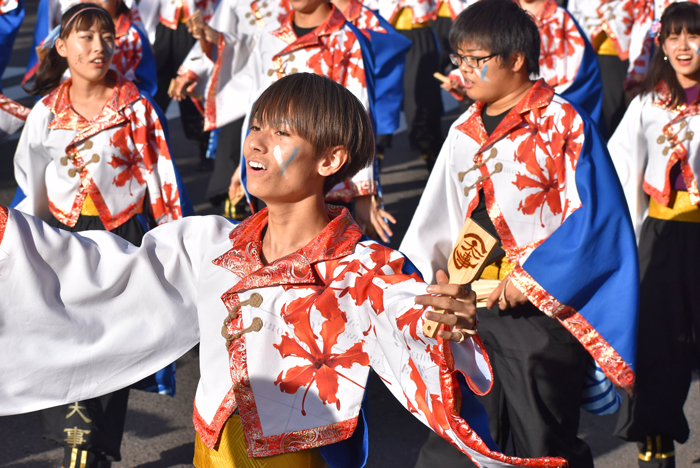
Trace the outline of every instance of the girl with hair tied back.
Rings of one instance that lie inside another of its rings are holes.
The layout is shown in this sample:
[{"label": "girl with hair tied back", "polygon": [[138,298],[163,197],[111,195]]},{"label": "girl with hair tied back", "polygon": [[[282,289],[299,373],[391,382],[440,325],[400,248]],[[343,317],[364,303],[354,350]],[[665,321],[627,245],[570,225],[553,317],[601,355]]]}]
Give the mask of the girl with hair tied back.
[{"label": "girl with hair tied back", "polygon": [[[30,112],[17,147],[14,161],[16,181],[25,198],[17,204],[16,209],[41,219],[54,228],[70,231],[108,230],[138,246],[147,228],[183,217],[175,167],[168,149],[165,132],[158,114],[146,96],[140,93],[134,84],[118,72],[110,69],[115,47],[115,28],[111,16],[103,7],[91,4],[77,4],[63,15],[59,32],[37,72],[34,86],[28,91],[43,97]],[[120,449],[129,390],[124,388],[104,396],[59,407],[43,412],[47,436],[65,446],[63,467],[108,467],[113,460],[120,460]],[[94,304],[93,312],[98,315],[99,305]],[[67,68],[71,76],[62,81]]]},{"label": "girl with hair tied back", "polygon": [[659,22],[652,27],[657,47],[651,62],[642,93],[633,100],[608,145],[610,153],[623,186],[638,239],[641,279],[637,358],[637,381],[633,397],[625,401],[617,429],[617,436],[639,443],[639,467],[671,468],[675,466],[674,440],[681,443],[688,439],[689,429],[683,408],[690,385],[692,372],[697,362],[700,336],[700,297],[695,286],[700,278],[697,266],[700,259],[700,194],[697,183],[700,172],[700,101],[698,97],[700,72],[700,6],[692,2],[677,2],[667,7]]}]

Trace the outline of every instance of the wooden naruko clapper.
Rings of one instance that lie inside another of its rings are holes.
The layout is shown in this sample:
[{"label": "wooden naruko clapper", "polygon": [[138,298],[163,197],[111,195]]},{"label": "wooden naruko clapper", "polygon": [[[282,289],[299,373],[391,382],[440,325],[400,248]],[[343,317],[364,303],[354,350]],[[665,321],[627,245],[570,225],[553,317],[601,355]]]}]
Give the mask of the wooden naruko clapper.
[{"label": "wooden naruko clapper", "polygon": [[[448,262],[449,284],[468,284],[479,278],[483,270],[487,265],[487,261],[498,244],[498,240],[491,235],[469,217],[461,230]],[[437,334],[441,324],[427,319],[423,326],[423,333],[427,336],[434,338]],[[434,310],[435,313],[445,313],[440,310]]]}]

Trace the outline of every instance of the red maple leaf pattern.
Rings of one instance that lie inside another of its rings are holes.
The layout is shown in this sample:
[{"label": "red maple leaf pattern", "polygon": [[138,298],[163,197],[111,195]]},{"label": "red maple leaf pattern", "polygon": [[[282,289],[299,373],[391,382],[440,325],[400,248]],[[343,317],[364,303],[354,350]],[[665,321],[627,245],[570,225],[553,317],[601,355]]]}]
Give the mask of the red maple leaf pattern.
[{"label": "red maple leaf pattern", "polygon": [[[562,214],[562,221],[566,216],[569,205],[568,200],[562,200],[562,194],[566,185],[566,161],[575,169],[583,142],[583,123],[577,116],[574,108],[568,104],[563,104],[559,113],[544,116],[538,111],[534,111],[529,115],[524,115],[527,125],[513,131],[509,137],[513,141],[519,141],[515,160],[525,165],[528,174],[518,173],[513,183],[519,190],[532,189],[536,190],[519,203],[518,210],[525,214],[534,215],[538,208],[540,209],[540,225],[544,227],[543,216],[545,203],[553,215]],[[560,128],[569,129],[566,133],[561,133]],[[539,162],[544,161],[544,168]]]},{"label": "red maple leaf pattern", "polygon": [[[283,358],[293,356],[307,360],[308,364],[281,371],[274,384],[279,385],[281,392],[294,394],[302,387],[306,387],[302,402],[302,415],[307,415],[304,407],[306,397],[311,386],[315,383],[323,404],[334,404],[340,410],[340,401],[337,396],[339,376],[363,388],[359,383],[355,382],[336,370],[337,367],[349,369],[356,364],[363,366],[369,365],[369,357],[363,349],[364,341],[357,342],[351,347],[343,352],[333,352],[332,348],[337,344],[338,338],[345,330],[347,319],[346,315],[339,307],[335,289],[329,286],[333,280],[338,280],[337,276],[333,278],[335,269],[342,263],[330,260],[326,265],[325,285],[313,287],[314,291],[309,295],[295,300],[283,307],[281,316],[294,330],[294,338],[286,332],[279,344],[273,345]],[[320,334],[321,345],[319,346],[319,337],[313,331],[310,320],[311,307],[316,307],[324,319]],[[339,276],[343,278],[350,271],[346,270]]]},{"label": "red maple leaf pattern", "polygon": [[130,147],[129,142],[133,142],[132,127],[129,125],[124,125],[114,133],[110,141],[111,146],[118,148],[122,157],[117,156],[113,156],[109,164],[115,169],[123,167],[123,170],[114,178],[112,183],[118,187],[122,187],[129,183],[129,190],[131,195],[131,184],[134,179],[140,185],[146,184],[143,172],[146,168],[141,154],[132,147]]},{"label": "red maple leaf pattern", "polygon": [[[411,369],[410,377],[416,386],[416,390],[414,400],[416,405],[411,404],[411,400],[407,398],[408,403],[407,407],[410,412],[418,414],[422,413],[428,422],[431,428],[439,435],[447,438],[446,433],[450,428],[444,405],[439,395],[428,393],[427,387],[420,374],[413,360],[409,358],[408,363]],[[430,401],[430,406],[427,402]]]},{"label": "red maple leaf pattern", "polygon": [[167,182],[163,184],[162,194],[163,192],[163,197],[158,197],[152,205],[152,209],[155,220],[158,220],[168,215],[170,220],[178,219],[182,217],[181,207],[179,203],[179,193],[176,187],[174,189],[173,184]]},{"label": "red maple leaf pattern", "polygon": [[[340,84],[347,87],[350,76],[354,78],[364,87],[366,86],[364,69],[362,66],[362,59],[360,46],[355,35],[351,32],[347,31],[342,31],[342,33],[334,33],[327,37],[321,38],[322,45],[319,51],[311,55],[307,62],[307,66],[316,74],[327,77]],[[343,40],[342,46],[339,42]]]},{"label": "red maple leaf pattern", "polygon": [[550,86],[557,86],[572,82],[575,78],[580,66],[580,60],[571,60],[576,53],[584,48],[585,42],[571,17],[564,10],[559,10],[540,24],[539,30],[541,38],[540,67],[540,74]]},{"label": "red maple leaf pattern", "polygon": [[[417,341],[424,342],[418,334],[419,326],[419,322],[425,312],[425,308],[412,308],[397,318],[396,322],[399,329],[404,329],[405,327],[409,327],[409,333],[412,338]],[[410,349],[410,347],[407,342],[408,349]]]},{"label": "red maple leaf pattern", "polygon": [[142,46],[141,39],[136,29],[132,26],[125,35],[115,38],[115,49],[112,61],[111,68],[116,70],[123,74],[128,79],[133,81],[136,77],[135,72],[142,58]]},{"label": "red maple leaf pattern", "polygon": [[563,189],[563,185],[559,181],[557,166],[554,160],[551,156],[546,156],[545,164],[547,175],[542,168],[534,155],[530,155],[527,159],[525,164],[528,172],[537,178],[532,178],[522,174],[518,173],[514,184],[521,191],[527,188],[533,188],[537,190],[535,193],[528,195],[524,201],[520,201],[518,209],[525,214],[532,215],[540,208],[540,224],[544,227],[543,217],[544,205],[546,203],[553,214],[558,214],[562,212],[561,199],[560,194]]},{"label": "red maple leaf pattern", "polygon": [[[384,292],[384,288],[373,281],[379,277],[386,285],[397,284],[407,280],[412,277],[418,281],[422,280],[416,275],[406,275],[400,274],[402,270],[405,259],[401,256],[392,261],[390,259],[392,251],[379,244],[373,243],[368,247],[372,250],[370,257],[375,266],[371,269],[367,267],[359,261],[354,262],[350,267],[353,273],[359,273],[362,268],[366,272],[358,276],[353,287],[348,287],[338,296],[341,297],[349,293],[354,300],[357,306],[361,306],[365,301],[369,300],[376,314],[379,315],[384,312],[384,304],[383,300]],[[385,275],[383,269],[388,266],[392,273]]]}]

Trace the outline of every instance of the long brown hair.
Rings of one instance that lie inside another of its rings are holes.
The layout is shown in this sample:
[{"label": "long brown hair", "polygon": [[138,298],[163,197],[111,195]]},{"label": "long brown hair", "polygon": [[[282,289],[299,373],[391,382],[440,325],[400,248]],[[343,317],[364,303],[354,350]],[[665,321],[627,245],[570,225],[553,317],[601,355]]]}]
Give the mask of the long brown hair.
[{"label": "long brown hair", "polygon": [[657,85],[662,81],[667,85],[671,97],[669,103],[670,107],[676,107],[685,103],[685,92],[677,78],[676,72],[669,61],[665,60],[665,54],[661,46],[671,34],[679,34],[685,30],[689,34],[695,34],[700,35],[700,5],[690,2],[679,2],[668,5],[661,19],[661,28],[658,38],[659,44],[650,62],[649,71],[644,81],[643,94],[653,93]]},{"label": "long brown hair", "polygon": [[[115,26],[108,12],[101,7],[93,4],[81,3],[72,7],[63,14],[61,23],[60,38],[65,39],[74,31],[86,31],[97,21],[103,30],[115,33]],[[49,93],[59,85],[68,65],[66,58],[60,56],[54,44],[48,51],[45,58],[41,62],[36,74],[33,86],[24,88],[28,94],[43,96]]]}]

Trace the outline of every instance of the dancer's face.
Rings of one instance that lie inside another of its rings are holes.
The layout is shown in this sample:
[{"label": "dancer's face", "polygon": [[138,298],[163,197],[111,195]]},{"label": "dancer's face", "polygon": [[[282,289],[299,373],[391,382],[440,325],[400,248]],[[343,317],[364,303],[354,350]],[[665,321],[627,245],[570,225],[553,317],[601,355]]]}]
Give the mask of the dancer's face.
[{"label": "dancer's face", "polygon": [[675,71],[680,82],[683,87],[689,87],[698,82],[700,71],[700,35],[689,33],[685,28],[682,32],[670,34],[665,40],[662,46],[664,52],[669,62]]},{"label": "dancer's face", "polygon": [[323,155],[317,155],[312,144],[298,135],[287,124],[276,127],[264,125],[254,120],[250,127],[250,131],[244,143],[244,155],[246,160],[247,184],[248,191],[254,196],[263,200],[268,204],[276,202],[293,203],[323,192],[323,185],[326,178],[339,170],[346,160],[345,152],[342,147],[328,149]]},{"label": "dancer's face", "polygon": [[466,92],[470,99],[490,103],[498,100],[511,91],[503,84],[512,81],[512,76],[516,68],[523,65],[519,62],[524,60],[523,53],[516,52],[504,63],[500,56],[492,56],[491,51],[483,49],[479,46],[472,44],[465,44],[457,49],[456,54],[452,54],[451,59],[456,61],[465,83]]},{"label": "dancer's face", "polygon": [[100,81],[104,79],[109,69],[114,51],[114,34],[102,28],[97,20],[88,30],[72,30],[66,39],[59,38],[56,42],[56,49],[59,55],[67,59],[72,78],[78,77],[91,82]]}]

